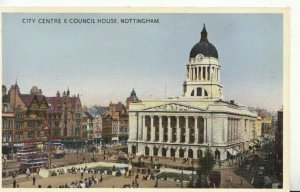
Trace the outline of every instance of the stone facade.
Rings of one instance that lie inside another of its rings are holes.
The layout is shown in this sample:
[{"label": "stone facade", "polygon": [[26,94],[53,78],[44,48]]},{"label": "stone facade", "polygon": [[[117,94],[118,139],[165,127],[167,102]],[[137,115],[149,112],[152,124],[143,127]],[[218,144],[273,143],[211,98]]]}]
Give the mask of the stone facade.
[{"label": "stone facade", "polygon": [[249,149],[249,144],[251,145],[256,136],[257,125],[257,113],[250,110],[247,107],[238,105],[233,101],[224,101],[222,87],[220,79],[220,68],[217,51],[213,45],[208,42],[206,29],[204,25],[201,35],[201,40],[193,48],[191,52],[189,62],[186,67],[186,78],[183,84],[183,96],[179,98],[143,100],[137,103],[131,103],[129,107],[129,132],[128,149],[129,153],[141,155],[198,158],[202,156],[206,148],[210,147],[213,152],[216,159],[224,160],[232,156],[240,154]]}]

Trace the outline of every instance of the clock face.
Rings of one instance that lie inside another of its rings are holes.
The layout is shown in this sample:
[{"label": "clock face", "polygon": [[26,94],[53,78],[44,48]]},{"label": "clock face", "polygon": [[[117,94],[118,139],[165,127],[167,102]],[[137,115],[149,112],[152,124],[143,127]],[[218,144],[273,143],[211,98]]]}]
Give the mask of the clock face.
[{"label": "clock face", "polygon": [[200,55],[197,55],[196,60],[197,61],[199,62],[203,60],[204,56],[202,54],[198,54]]}]

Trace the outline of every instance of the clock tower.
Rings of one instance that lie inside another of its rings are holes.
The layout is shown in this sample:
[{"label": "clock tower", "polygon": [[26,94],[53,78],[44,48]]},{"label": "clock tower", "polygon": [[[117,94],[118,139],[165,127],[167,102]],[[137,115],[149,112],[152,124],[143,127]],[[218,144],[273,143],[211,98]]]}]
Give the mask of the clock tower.
[{"label": "clock tower", "polygon": [[201,38],[199,42],[195,44],[190,53],[189,62],[186,66],[186,78],[183,84],[184,93],[184,97],[192,97],[206,99],[223,99],[222,86],[220,80],[220,70],[221,66],[219,65],[218,58],[218,54],[217,50],[213,44],[208,41],[206,28],[204,24],[201,34]]}]

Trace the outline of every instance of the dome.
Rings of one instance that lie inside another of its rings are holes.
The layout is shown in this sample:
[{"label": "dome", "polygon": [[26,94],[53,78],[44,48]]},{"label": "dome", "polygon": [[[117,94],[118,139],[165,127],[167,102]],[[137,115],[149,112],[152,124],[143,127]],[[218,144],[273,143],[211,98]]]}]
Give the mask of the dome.
[{"label": "dome", "polygon": [[201,33],[201,37],[200,42],[196,43],[191,50],[190,54],[190,58],[194,58],[199,54],[201,54],[207,57],[211,57],[218,58],[218,54],[217,50],[214,45],[209,42],[207,38],[207,32],[204,23],[204,25],[203,29]]}]

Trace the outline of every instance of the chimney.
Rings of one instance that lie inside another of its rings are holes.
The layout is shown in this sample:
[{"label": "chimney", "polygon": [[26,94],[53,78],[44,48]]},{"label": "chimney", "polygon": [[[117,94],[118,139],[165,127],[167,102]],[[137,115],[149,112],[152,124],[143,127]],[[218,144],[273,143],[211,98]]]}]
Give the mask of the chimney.
[{"label": "chimney", "polygon": [[230,100],[230,104],[235,104],[234,100]]},{"label": "chimney", "polygon": [[57,91],[56,96],[59,97],[60,97],[60,93],[61,92]]}]

